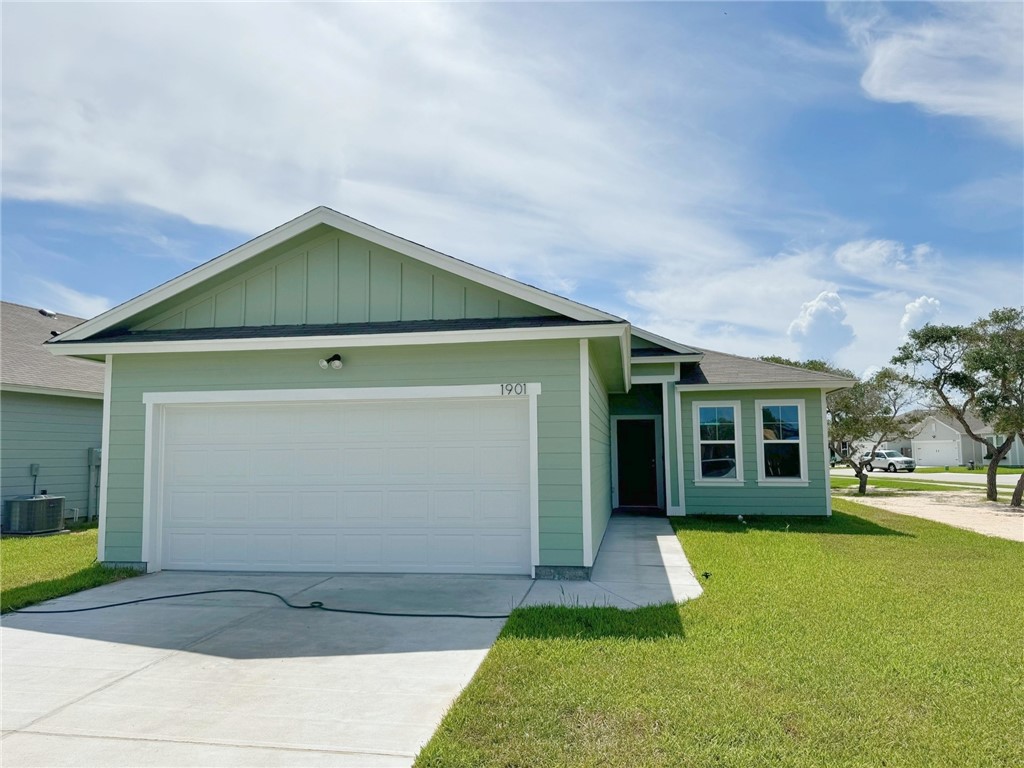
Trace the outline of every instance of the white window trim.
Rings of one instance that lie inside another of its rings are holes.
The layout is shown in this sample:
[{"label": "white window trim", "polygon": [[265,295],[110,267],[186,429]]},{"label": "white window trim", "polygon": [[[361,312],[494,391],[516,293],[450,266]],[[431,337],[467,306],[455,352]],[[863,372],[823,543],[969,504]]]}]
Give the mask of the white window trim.
[{"label": "white window trim", "polygon": [[[700,486],[730,486],[743,485],[744,479],[741,401],[693,401],[692,406],[693,438],[694,452],[694,484]],[[700,438],[700,428],[699,411],[700,407],[733,407],[735,417],[736,473],[736,478],[703,478],[702,473],[700,455],[700,446],[702,442]]]},{"label": "white window trim", "polygon": [[[539,468],[537,399],[541,393],[541,384],[537,382],[525,383],[523,395],[502,395],[502,384],[332,389],[145,392],[142,399],[145,406],[145,432],[143,482],[143,522],[141,556],[147,564],[147,573],[162,571],[162,456],[166,405],[182,404],[255,403],[338,401],[409,400],[474,397],[527,400],[529,419],[529,463],[531,546],[531,577],[535,577],[540,560],[539,531]],[[105,535],[107,461],[105,457],[101,479],[100,556]],[[107,376],[112,372],[108,361]],[[104,439],[104,450],[109,442]]]},{"label": "white window trim", "polygon": [[[807,436],[806,423],[806,402],[802,399],[760,399],[755,401],[756,444],[757,456],[757,479],[758,485],[765,485],[787,487],[805,487],[809,485]],[[798,424],[801,436],[798,440],[801,478],[775,478],[767,477],[764,472],[764,432],[762,407],[775,406],[796,406],[798,410]]]}]

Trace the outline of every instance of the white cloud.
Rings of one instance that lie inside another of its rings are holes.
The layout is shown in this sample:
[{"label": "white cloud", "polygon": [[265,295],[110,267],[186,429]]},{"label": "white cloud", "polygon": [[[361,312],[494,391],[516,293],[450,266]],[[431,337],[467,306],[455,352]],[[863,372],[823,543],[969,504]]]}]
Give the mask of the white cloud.
[{"label": "white cloud", "polygon": [[859,240],[846,243],[835,250],[834,257],[837,264],[849,272],[856,274],[871,274],[885,270],[894,270],[905,271],[918,267],[933,252],[930,246],[926,244],[915,245],[908,254],[903,243],[892,240],[878,239],[880,240]]},{"label": "white cloud", "polygon": [[900,327],[904,334],[921,327],[935,319],[941,310],[941,303],[938,299],[927,296],[921,296],[913,301],[906,304],[903,316],[900,323]]},{"label": "white cloud", "polygon": [[839,294],[829,291],[823,291],[813,300],[802,305],[799,315],[790,323],[788,334],[791,340],[800,345],[805,359],[835,360],[838,351],[852,342],[855,337],[854,329],[846,322],[847,310]]},{"label": "white cloud", "polygon": [[107,297],[83,293],[72,288],[55,281],[36,279],[40,287],[33,298],[26,303],[53,311],[61,315],[67,315],[89,319],[106,311],[112,307],[112,303]]},{"label": "white cloud", "polygon": [[931,114],[958,116],[976,120],[990,130],[1014,142],[1024,140],[1024,82],[1021,63],[1024,58],[1024,7],[1019,3],[956,3],[931,8],[925,17],[898,18],[879,10],[878,6],[843,5],[833,7],[850,36],[868,61],[860,82],[866,94],[877,101],[913,104]]}]

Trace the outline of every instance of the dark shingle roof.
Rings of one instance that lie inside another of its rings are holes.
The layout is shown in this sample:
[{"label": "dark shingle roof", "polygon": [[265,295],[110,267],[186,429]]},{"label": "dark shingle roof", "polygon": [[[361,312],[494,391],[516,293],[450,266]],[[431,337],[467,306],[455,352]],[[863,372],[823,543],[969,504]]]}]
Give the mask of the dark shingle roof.
[{"label": "dark shingle roof", "polygon": [[842,377],[774,363],[708,350],[701,350],[705,357],[698,363],[682,363],[680,373],[680,384],[689,385],[726,385],[745,384],[756,385],[761,384],[812,383],[824,385],[834,384],[837,388],[848,384],[852,381]]},{"label": "dark shingle roof", "polygon": [[62,332],[83,322],[82,318],[63,316],[52,318],[42,315],[38,309],[2,301],[0,305],[0,384],[102,394],[104,386],[104,364],[73,358],[55,356],[42,345],[51,338],[51,331]]},{"label": "dark shingle roof", "polygon": [[577,326],[592,325],[607,325],[608,321],[577,321],[561,316],[542,316],[519,318],[495,318],[375,322],[335,324],[284,325],[214,328],[125,331],[97,335],[85,340],[60,342],[69,345],[77,344],[204,340],[328,336],[337,336],[400,333],[424,333],[428,332]]}]

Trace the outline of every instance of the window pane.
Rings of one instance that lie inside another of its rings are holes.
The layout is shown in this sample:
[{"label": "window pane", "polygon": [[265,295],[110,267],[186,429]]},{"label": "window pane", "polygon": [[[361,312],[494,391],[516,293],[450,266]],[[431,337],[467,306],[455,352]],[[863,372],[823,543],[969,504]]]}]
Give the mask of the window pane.
[{"label": "window pane", "polygon": [[764,473],[766,477],[779,478],[801,478],[799,443],[773,443],[764,445]]},{"label": "window pane", "polygon": [[700,440],[713,440],[717,439],[717,429],[712,425],[708,425],[702,424],[700,427]]},{"label": "window pane", "polygon": [[699,420],[702,425],[716,423],[717,419],[717,409],[712,407],[699,407]]},{"label": "window pane", "polygon": [[701,474],[703,478],[736,478],[736,444],[703,444],[701,448]]}]

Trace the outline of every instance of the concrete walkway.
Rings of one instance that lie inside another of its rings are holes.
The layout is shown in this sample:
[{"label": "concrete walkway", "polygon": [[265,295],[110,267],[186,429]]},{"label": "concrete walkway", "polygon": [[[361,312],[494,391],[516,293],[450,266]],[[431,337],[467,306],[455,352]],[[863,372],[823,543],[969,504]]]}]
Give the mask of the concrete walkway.
[{"label": "concrete walkway", "polygon": [[[268,595],[233,593],[192,596],[76,614],[4,616],[2,631],[1,755],[4,766],[319,766],[380,768],[410,765],[486,655],[504,623],[503,619],[415,618],[372,616],[292,610]],[[600,605],[627,608],[689,599],[702,593],[667,519],[613,517],[604,538],[591,581],[536,581],[523,577],[403,575],[262,574],[162,572],[82,592],[34,608],[78,608],[168,594],[213,589],[254,589],[279,593],[298,605],[317,600],[328,606],[392,612],[506,614],[520,604]]]}]

